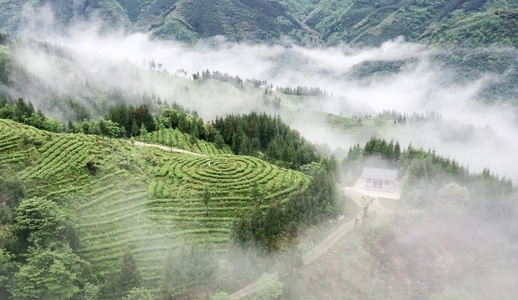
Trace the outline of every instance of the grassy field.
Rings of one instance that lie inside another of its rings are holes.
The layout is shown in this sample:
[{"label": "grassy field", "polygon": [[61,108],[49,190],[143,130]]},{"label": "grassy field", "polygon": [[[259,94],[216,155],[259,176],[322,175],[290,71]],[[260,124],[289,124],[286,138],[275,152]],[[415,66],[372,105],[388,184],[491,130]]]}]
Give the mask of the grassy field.
[{"label": "grassy field", "polygon": [[[242,209],[246,209],[252,205],[250,198],[255,183],[266,200],[271,199],[285,200],[289,195],[304,191],[311,179],[302,173],[280,168],[253,157],[231,155],[228,150],[219,150],[212,144],[199,141],[193,144],[187,142],[185,135],[169,130],[164,144],[186,149],[202,153],[207,156],[199,156],[170,152],[152,147],[133,146],[126,140],[109,139],[91,135],[49,133],[11,121],[0,119],[0,166],[22,180],[29,197],[41,196],[50,198],[66,207],[74,219],[80,240],[80,253],[91,262],[94,270],[101,272],[113,272],[119,265],[125,250],[130,251],[136,259],[144,280],[149,283],[159,281],[167,254],[189,243],[210,242],[217,251],[227,250],[232,223]],[[203,201],[203,193],[207,187],[211,197],[207,207]]]}]

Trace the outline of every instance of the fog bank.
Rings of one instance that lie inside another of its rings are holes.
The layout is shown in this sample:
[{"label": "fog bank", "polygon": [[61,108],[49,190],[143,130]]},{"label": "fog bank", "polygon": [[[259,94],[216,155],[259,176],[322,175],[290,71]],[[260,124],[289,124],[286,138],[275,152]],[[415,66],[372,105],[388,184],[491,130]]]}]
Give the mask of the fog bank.
[{"label": "fog bank", "polygon": [[[306,48],[290,44],[278,45],[231,43],[220,37],[203,41],[195,45],[187,45],[175,42],[152,40],[140,33],[128,35],[113,33],[99,35],[98,26],[77,22],[65,36],[43,30],[53,26],[41,26],[36,37],[24,30],[24,36],[58,45],[73,54],[73,60],[50,56],[34,48],[17,51],[17,59],[32,74],[55,89],[79,98],[86,93],[77,86],[78,82],[87,82],[139,93],[153,93],[170,102],[175,102],[209,120],[227,113],[242,113],[265,110],[279,114],[313,142],[346,149],[357,142],[363,142],[374,133],[384,138],[399,140],[405,147],[409,142],[415,147],[435,149],[438,153],[454,158],[475,172],[487,167],[518,182],[518,129],[516,99],[506,99],[493,103],[486,103],[480,100],[480,92],[489,85],[502,79],[507,74],[483,73],[473,78],[457,78],[454,71],[436,59],[437,55],[445,55],[446,50],[405,42],[402,38],[386,42],[379,47],[357,49],[344,45],[328,48]],[[297,103],[291,97],[281,99],[281,110],[276,111],[263,106],[262,89],[243,91],[218,82],[208,82],[209,87],[195,85],[191,75],[205,70],[216,71],[245,79],[264,80],[276,87],[317,87],[327,92],[329,96],[316,97]],[[361,134],[326,127],[327,123],[313,117],[311,111],[317,111],[350,117],[375,116],[385,110],[394,110],[404,115],[435,113],[442,118],[431,122],[363,129]],[[34,24],[52,24],[52,14],[43,9]],[[25,96],[37,104],[38,96],[36,92]],[[517,58],[516,49],[493,49],[513,53]],[[150,71],[149,64],[154,63],[156,67]]]}]

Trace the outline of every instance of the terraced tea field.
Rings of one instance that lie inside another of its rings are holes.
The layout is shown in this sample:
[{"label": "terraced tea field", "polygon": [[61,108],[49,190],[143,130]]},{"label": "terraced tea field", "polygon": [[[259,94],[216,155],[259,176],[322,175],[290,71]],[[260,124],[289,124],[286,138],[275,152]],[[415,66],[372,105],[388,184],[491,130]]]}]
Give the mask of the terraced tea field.
[{"label": "terraced tea field", "polygon": [[[255,183],[263,196],[265,205],[272,199],[284,201],[289,195],[302,192],[309,184],[310,178],[298,172],[277,167],[257,158],[231,155],[225,150],[218,150],[212,144],[199,141],[198,146],[187,149],[206,154],[201,156],[170,152],[152,147],[133,146],[126,140],[109,139],[83,134],[58,134],[45,132],[7,120],[0,120],[0,162],[3,167],[19,177],[25,186],[30,197],[37,196],[47,197],[65,206],[74,217],[80,240],[80,253],[91,262],[94,270],[117,270],[125,250],[131,251],[136,259],[144,279],[149,283],[157,283],[163,273],[163,266],[166,256],[187,243],[211,242],[218,251],[225,251],[229,240],[232,223],[241,210],[251,207],[250,197]],[[165,145],[183,148],[169,141],[182,143],[179,133],[171,130],[165,137]],[[207,187],[210,191],[211,199],[206,207],[203,201],[203,193]]]}]

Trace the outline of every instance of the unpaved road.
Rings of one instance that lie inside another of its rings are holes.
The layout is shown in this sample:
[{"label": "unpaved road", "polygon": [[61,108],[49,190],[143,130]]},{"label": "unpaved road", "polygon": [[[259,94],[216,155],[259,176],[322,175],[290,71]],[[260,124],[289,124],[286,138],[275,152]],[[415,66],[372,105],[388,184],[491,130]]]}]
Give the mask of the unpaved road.
[{"label": "unpaved road", "polygon": [[[343,190],[344,194],[355,202],[360,208],[359,213],[351,220],[342,225],[333,232],[325,239],[305,255],[304,264],[308,264],[317,259],[324,254],[348,233],[354,230],[356,219],[361,220],[362,209],[366,204],[365,195],[355,189],[349,188],[344,188]],[[258,281],[257,281],[229,295],[229,300],[236,300],[257,292],[258,288]],[[394,211],[385,207],[376,198],[369,206],[369,212],[374,212],[376,216],[381,216],[388,215],[394,212]],[[277,272],[272,275],[277,276]]]},{"label": "unpaved road", "polygon": [[[259,287],[259,281],[256,281],[229,295],[229,300],[241,299],[242,298],[249,295],[256,293]],[[277,273],[274,274],[277,275]]]},{"label": "unpaved road", "polygon": [[[360,208],[360,212],[351,220],[345,223],[338,228],[319,244],[314,248],[306,255],[305,262],[307,264],[323,255],[325,253],[349,232],[355,229],[355,224],[356,220],[361,220],[362,209],[366,204],[364,198],[362,198],[366,196],[353,189],[347,188],[343,189],[344,194],[355,202]],[[391,214],[393,211],[381,205],[379,201],[376,198],[369,206],[369,212],[374,212],[378,216]]]},{"label": "unpaved road", "polygon": [[138,141],[134,142],[134,145],[138,146],[149,147],[153,147],[158,148],[165,151],[172,152],[183,153],[196,156],[208,156],[200,153],[193,152],[186,150],[178,148],[170,147],[162,145],[145,143],[143,142],[136,142]]}]

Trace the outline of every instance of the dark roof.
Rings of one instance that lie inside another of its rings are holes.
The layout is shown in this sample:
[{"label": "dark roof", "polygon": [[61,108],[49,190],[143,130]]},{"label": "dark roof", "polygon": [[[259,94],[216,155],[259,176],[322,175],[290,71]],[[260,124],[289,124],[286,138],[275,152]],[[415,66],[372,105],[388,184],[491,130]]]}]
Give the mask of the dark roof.
[{"label": "dark roof", "polygon": [[397,170],[385,169],[375,168],[365,167],[362,172],[361,177],[364,178],[379,180],[390,181],[396,181],[397,176],[398,172]]}]

